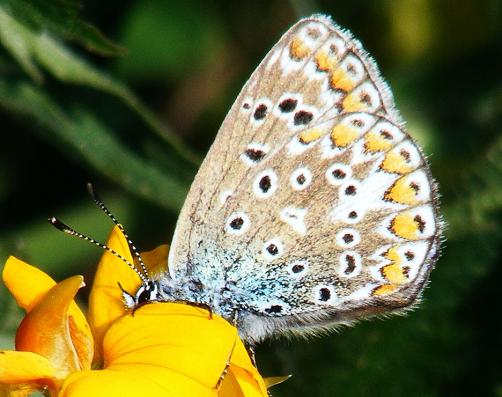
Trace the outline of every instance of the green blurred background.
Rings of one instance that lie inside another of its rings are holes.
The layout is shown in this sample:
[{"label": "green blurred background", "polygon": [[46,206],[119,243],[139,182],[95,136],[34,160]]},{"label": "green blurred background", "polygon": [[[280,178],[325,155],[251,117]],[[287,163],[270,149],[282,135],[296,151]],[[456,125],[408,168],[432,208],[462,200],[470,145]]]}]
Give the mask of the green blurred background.
[{"label": "green blurred background", "polygon": [[[423,144],[441,189],[443,213],[448,223],[447,241],[420,308],[407,316],[363,322],[332,335],[310,340],[279,340],[263,343],[258,350],[258,363],[264,375],[294,374],[289,381],[272,389],[273,396],[502,396],[502,284],[502,83],[501,2],[496,0],[254,1],[250,2],[165,0],[110,2],[90,0],[80,4],[65,0],[1,0],[0,5],[0,123],[2,155],[0,162],[0,262],[12,254],[40,267],[58,279],[82,273],[90,280],[101,251],[57,232],[45,219],[54,214],[81,231],[104,241],[111,224],[86,195],[85,183],[91,181],[143,251],[170,240],[177,215],[198,164],[210,145],[229,107],[254,68],[284,31],[300,17],[316,12],[330,14],[336,22],[352,31],[376,59],[393,92],[411,134]],[[0,346],[10,347],[21,314],[3,287],[0,291]]]}]

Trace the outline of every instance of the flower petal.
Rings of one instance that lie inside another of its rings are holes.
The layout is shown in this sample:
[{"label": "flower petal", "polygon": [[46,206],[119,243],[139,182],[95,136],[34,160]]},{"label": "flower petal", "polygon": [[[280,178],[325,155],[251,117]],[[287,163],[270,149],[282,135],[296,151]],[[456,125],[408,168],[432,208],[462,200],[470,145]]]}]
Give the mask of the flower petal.
[{"label": "flower petal", "polygon": [[82,276],[75,276],[62,281],[51,288],[23,319],[16,333],[16,350],[36,353],[47,358],[55,369],[57,378],[63,379],[70,373],[81,369],[87,362],[82,365],[78,350],[73,343],[71,332],[71,318],[69,314],[69,307],[79,288],[84,285]]},{"label": "flower petal", "polygon": [[167,271],[167,262],[169,247],[167,244],[163,244],[150,251],[142,252],[141,256],[147,268],[150,275],[158,274]]},{"label": "flower petal", "polygon": [[[88,314],[89,322],[93,331],[95,343],[95,362],[101,361],[102,355],[102,342],[104,335],[112,323],[126,313],[120,289],[117,282],[120,282],[124,289],[132,293],[139,287],[141,281],[137,274],[132,270],[119,258],[107,251],[106,250],[100,260],[94,280],[89,299],[89,312]],[[118,227],[115,227],[108,238],[107,245],[112,249],[124,257],[128,262],[133,263],[133,259],[126,239]]]},{"label": "flower petal", "polygon": [[286,381],[292,377],[292,375],[283,375],[285,376],[281,376],[267,377],[263,378],[265,384],[267,388],[268,389],[272,387],[282,383]]},{"label": "flower petal", "polygon": [[40,301],[49,289],[53,287],[56,283],[52,278],[42,271],[10,255],[6,262],[2,273],[3,281],[15,299],[18,305],[28,312]]},{"label": "flower petal", "polygon": [[208,389],[195,381],[168,369],[140,364],[101,370],[76,372],[66,379],[57,397],[86,397],[90,396],[97,397],[151,396],[186,397],[217,397],[216,391]]},{"label": "flower petal", "polygon": [[[19,306],[23,308],[28,313],[45,298],[49,290],[55,286],[56,282],[49,276],[39,269],[11,256],[7,260],[3,270],[2,275],[5,284],[15,299]],[[68,317],[70,325],[70,330],[74,345],[77,350],[81,365],[83,369],[90,368],[93,355],[93,339],[91,330],[85,316],[75,302],[72,299],[68,311]]]},{"label": "flower petal", "polygon": [[229,368],[227,376],[231,377],[233,376],[235,380],[232,386],[233,389],[229,389],[226,384],[226,378],[223,382],[219,395],[221,397],[231,397],[235,396],[238,390],[244,397],[268,397],[267,388],[263,385],[259,384],[251,373],[237,366],[231,365]]},{"label": "flower petal", "polygon": [[233,371],[229,370],[225,376],[225,377],[218,392],[218,397],[245,397],[242,389]]},{"label": "flower petal", "polygon": [[256,368],[252,363],[248,353],[240,338],[237,342],[230,360],[230,369],[234,374],[238,383],[239,383],[246,396],[268,396],[266,386],[263,379]]},{"label": "flower petal", "polygon": [[123,370],[128,367],[133,368],[138,362],[147,367],[158,367],[159,371],[167,369],[175,372],[199,383],[210,390],[215,388],[228,362],[238,338],[236,328],[220,317],[216,315],[209,317],[208,311],[184,304],[170,303],[155,303],[146,305],[138,309],[134,315],[124,316],[111,326],[104,339],[105,365],[107,369]]},{"label": "flower petal", "polygon": [[18,385],[25,384],[46,385],[54,389],[55,383],[56,371],[47,358],[31,352],[5,351],[0,351],[0,384]]}]

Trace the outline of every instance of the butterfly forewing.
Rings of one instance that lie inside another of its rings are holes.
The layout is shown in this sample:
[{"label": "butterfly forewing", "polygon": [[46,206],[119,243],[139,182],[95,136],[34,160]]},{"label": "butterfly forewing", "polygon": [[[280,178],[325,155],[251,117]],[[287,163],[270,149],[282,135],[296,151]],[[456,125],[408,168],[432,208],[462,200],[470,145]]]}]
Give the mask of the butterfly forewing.
[{"label": "butterfly forewing", "polygon": [[279,325],[312,327],[392,310],[409,305],[421,290],[436,257],[439,229],[433,183],[421,152],[403,129],[391,95],[373,63],[355,40],[324,17],[312,17],[301,21],[291,28],[272,49],[248,81],[227,116],[192,186],[178,223],[169,258],[170,273],[174,280],[196,280],[200,288],[195,298],[212,306],[223,315],[238,314],[242,334],[252,341],[276,330]]}]

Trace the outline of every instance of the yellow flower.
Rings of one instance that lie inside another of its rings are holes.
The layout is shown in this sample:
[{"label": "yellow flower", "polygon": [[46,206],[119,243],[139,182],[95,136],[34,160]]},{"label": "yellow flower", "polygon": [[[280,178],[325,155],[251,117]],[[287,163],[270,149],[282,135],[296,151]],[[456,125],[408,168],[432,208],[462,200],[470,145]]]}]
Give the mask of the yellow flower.
[{"label": "yellow flower", "polygon": [[[9,258],[3,270],[3,280],[17,302],[27,312],[16,333],[16,351],[0,351],[0,395],[25,396],[35,390],[44,390],[52,396],[124,396],[145,395],[154,396],[267,397],[265,382],[253,365],[235,327],[214,313],[211,318],[207,310],[179,303],[153,303],[139,308],[133,315],[125,310],[117,280],[127,291],[134,292],[140,284],[138,276],[119,259],[106,251],[100,261],[90,296],[88,321],[73,300],[77,292],[84,284],[81,275],[56,283],[45,273],[13,257]],[[142,255],[151,272],[164,268],[167,258],[167,246],[161,246]],[[106,244],[133,263],[127,242],[119,229],[115,228]]]}]

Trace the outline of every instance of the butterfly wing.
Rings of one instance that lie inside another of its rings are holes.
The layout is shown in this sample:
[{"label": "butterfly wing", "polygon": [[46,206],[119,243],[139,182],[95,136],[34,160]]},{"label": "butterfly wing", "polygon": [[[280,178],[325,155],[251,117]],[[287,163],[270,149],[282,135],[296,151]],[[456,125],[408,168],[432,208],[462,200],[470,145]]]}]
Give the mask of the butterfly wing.
[{"label": "butterfly wing", "polygon": [[206,303],[228,318],[237,313],[241,334],[249,340],[257,340],[279,329],[308,329],[406,307],[415,300],[422,289],[437,255],[440,223],[437,212],[434,184],[421,151],[404,130],[390,93],[376,67],[356,40],[325,17],[316,16],[299,21],[279,40],[252,75],[233,105],[196,177],[181,213],[168,259],[172,279],[191,285],[187,298]]}]

